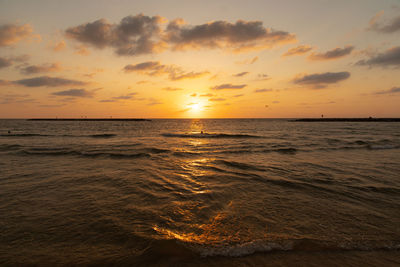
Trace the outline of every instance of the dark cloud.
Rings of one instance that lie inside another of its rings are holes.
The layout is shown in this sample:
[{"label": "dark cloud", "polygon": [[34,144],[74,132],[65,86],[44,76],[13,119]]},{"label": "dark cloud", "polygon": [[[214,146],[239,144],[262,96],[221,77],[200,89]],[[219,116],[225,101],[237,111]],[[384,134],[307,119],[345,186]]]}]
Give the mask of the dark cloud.
[{"label": "dark cloud", "polygon": [[347,46],[343,48],[336,48],[332,50],[322,53],[315,53],[311,54],[308,58],[312,60],[332,60],[336,59],[341,58],[348,55],[353,51],[354,47],[352,46]]},{"label": "dark cloud", "polygon": [[49,72],[57,72],[61,70],[61,68],[60,64],[56,63],[51,64],[35,65],[30,65],[26,67],[21,68],[20,71],[23,74],[28,74],[26,75],[35,74]]},{"label": "dark cloud", "polygon": [[27,38],[32,37],[32,33],[33,29],[32,28],[29,24],[21,25],[21,26],[14,24],[6,24],[0,26],[0,47],[5,46],[10,46],[15,44],[22,40]]},{"label": "dark cloud", "polygon": [[392,19],[391,21],[387,22],[383,25],[382,24],[382,23],[378,21],[379,19],[383,14],[382,10],[381,12],[378,13],[370,20],[368,29],[374,31],[382,33],[393,33],[399,31],[400,31],[400,16],[398,16]]},{"label": "dark cloud", "polygon": [[207,100],[210,100],[208,101],[217,102],[221,102],[227,100],[224,98],[211,98]]},{"label": "dark cloud", "polygon": [[250,73],[248,72],[243,72],[235,74],[232,76],[237,77],[241,77],[246,75]]},{"label": "dark cloud", "polygon": [[13,61],[7,58],[0,57],[0,69],[3,68],[11,66],[13,63],[11,62]]},{"label": "dark cloud", "polygon": [[110,24],[107,20],[103,19],[69,28],[65,32],[67,37],[100,49],[107,47],[112,47],[118,55],[137,55],[154,53],[162,49],[163,43],[160,39],[160,25],[163,19],[158,16],[149,17],[142,14],[134,16],[128,16],[122,19],[119,24]]},{"label": "dark cloud", "polygon": [[220,84],[222,85],[218,85],[210,88],[210,89],[215,90],[234,89],[241,89],[247,86],[246,84],[237,85],[229,84]]},{"label": "dark cloud", "polygon": [[348,72],[338,72],[334,73],[332,72],[329,72],[325,73],[321,73],[306,75],[296,78],[292,81],[296,84],[303,85],[309,85],[316,89],[318,89],[325,88],[328,84],[332,84],[340,82],[340,81],[348,79],[350,77],[350,73]]},{"label": "dark cloud", "polygon": [[240,94],[232,96],[235,97],[235,98],[244,96],[244,94]]},{"label": "dark cloud", "polygon": [[153,76],[168,75],[168,78],[173,81],[185,79],[193,79],[201,77],[210,73],[208,71],[196,72],[186,72],[181,68],[177,66],[173,65],[164,65],[157,61],[148,61],[150,62],[145,62],[133,65],[129,64],[124,67],[124,71],[127,73],[134,72],[141,73],[146,75]]},{"label": "dark cloud", "polygon": [[128,16],[124,18],[117,24],[111,23],[104,19],[98,20],[66,29],[65,33],[67,37],[99,49],[109,47],[113,48],[118,55],[136,55],[157,53],[169,48],[175,50],[182,50],[204,48],[216,48],[232,50],[238,52],[249,50],[270,48],[277,45],[296,41],[295,35],[289,33],[284,31],[278,31],[264,27],[261,21],[247,21],[239,20],[235,23],[231,23],[226,21],[215,21],[199,25],[189,25],[180,19],[175,20],[171,22],[166,27],[162,26],[165,19],[159,16],[155,16],[151,17],[141,14],[134,16]]},{"label": "dark cloud", "polygon": [[396,47],[394,47],[382,53],[372,56],[368,59],[357,62],[357,65],[379,66],[382,67],[392,66],[399,67],[400,65],[400,46]]},{"label": "dark cloud", "polygon": [[271,89],[257,89],[253,91],[256,93],[270,92],[274,90]]},{"label": "dark cloud", "polygon": [[235,23],[223,21],[216,21],[204,24],[192,26],[187,24],[182,20],[178,19],[169,23],[166,30],[166,41],[170,44],[174,50],[182,50],[204,48],[218,48],[232,50],[238,52],[249,50],[270,48],[277,45],[292,42],[296,40],[294,35],[284,31],[277,31],[264,27],[262,21],[247,21],[239,20]]},{"label": "dark cloud", "polygon": [[390,89],[389,90],[376,92],[375,94],[398,94],[396,93],[400,94],[400,87],[394,87]]},{"label": "dark cloud", "polygon": [[290,49],[285,53],[281,56],[285,57],[290,56],[301,55],[306,53],[312,50],[312,47],[307,45],[301,45]]},{"label": "dark cloud", "polygon": [[75,80],[66,79],[62,78],[45,76],[40,76],[42,77],[37,77],[28,79],[24,79],[15,81],[13,83],[21,85],[28,87],[53,86],[51,87],[60,86],[67,86],[76,85],[80,86],[82,85],[86,85],[87,83],[81,81]]},{"label": "dark cloud", "polygon": [[60,91],[52,93],[52,95],[59,96],[66,96],[77,97],[92,98],[94,95],[94,91],[89,91],[85,89],[68,89],[70,90]]}]

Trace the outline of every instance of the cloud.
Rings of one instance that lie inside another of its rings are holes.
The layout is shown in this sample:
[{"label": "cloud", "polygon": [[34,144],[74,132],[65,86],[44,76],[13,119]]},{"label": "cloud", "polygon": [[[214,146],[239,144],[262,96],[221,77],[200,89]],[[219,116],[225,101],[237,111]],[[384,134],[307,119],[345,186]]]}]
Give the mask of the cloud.
[{"label": "cloud", "polygon": [[210,89],[215,90],[234,89],[241,89],[247,86],[246,84],[237,85],[227,84],[220,84],[222,85],[218,85],[210,88]]},{"label": "cloud", "polygon": [[166,65],[162,64],[158,61],[150,61],[132,65],[130,64],[125,66],[124,69],[125,73],[135,72],[143,74],[150,76],[155,76],[168,75],[168,78],[173,81],[185,79],[193,79],[201,77],[210,73],[208,71],[196,72],[186,72],[181,68],[177,66],[173,65]]},{"label": "cloud", "polygon": [[263,81],[272,79],[268,76],[270,75],[264,74],[258,74],[258,80]]},{"label": "cloud", "polygon": [[400,46],[399,46],[388,49],[387,51],[386,51],[370,57],[370,58],[366,60],[362,60],[356,63],[358,65],[378,66],[382,67],[391,66],[399,67],[400,65]]},{"label": "cloud", "polygon": [[354,47],[352,46],[347,46],[343,48],[336,48],[332,50],[322,53],[315,53],[311,54],[308,58],[311,60],[332,60],[336,59],[341,58],[348,55],[353,51]]},{"label": "cloud", "polygon": [[51,86],[53,87],[60,86],[72,86],[76,85],[78,86],[85,85],[88,83],[82,81],[66,79],[62,78],[45,76],[40,76],[42,77],[37,77],[28,79],[24,79],[15,81],[12,83],[17,84],[29,87]]},{"label": "cloud", "polygon": [[235,97],[235,98],[244,96],[244,94],[240,94],[232,96]]},{"label": "cloud", "polygon": [[19,56],[14,56],[4,57],[0,57],[0,69],[3,68],[9,67],[9,66],[13,65],[14,61],[17,62],[24,62],[30,59],[29,55],[21,55]]},{"label": "cloud", "polygon": [[235,74],[232,76],[237,77],[241,77],[246,75],[250,73],[248,72],[243,72]]},{"label": "cloud", "polygon": [[314,89],[320,89],[325,88],[328,84],[332,84],[340,82],[340,81],[348,79],[350,77],[350,73],[348,72],[329,72],[325,73],[320,73],[301,76],[294,79],[293,81],[295,84],[304,85],[308,85],[313,86]]},{"label": "cloud", "polygon": [[116,102],[122,100],[136,100],[135,96],[139,93],[133,92],[128,94],[115,97],[110,98],[112,99],[101,100],[98,102]]},{"label": "cloud", "polygon": [[[166,87],[162,88],[162,90],[169,91],[175,91],[184,90],[181,88],[169,87]],[[196,94],[192,95],[190,96],[196,96]]]},{"label": "cloud", "polygon": [[32,33],[33,31],[32,27],[28,24],[25,24],[20,26],[16,24],[5,24],[0,26],[0,47],[9,46],[11,46],[21,41],[21,40],[33,37]]},{"label": "cloud", "polygon": [[388,90],[376,92],[375,94],[392,94],[399,93],[400,95],[400,87],[394,87]]},{"label": "cloud", "polygon": [[257,89],[253,91],[256,93],[261,93],[274,91],[271,89]]},{"label": "cloud", "polygon": [[194,93],[189,96],[193,97],[196,97],[197,95],[197,93]]},{"label": "cloud", "polygon": [[234,63],[241,65],[253,64],[260,58],[256,56],[257,57],[255,57],[251,59],[247,59],[243,61],[238,61]]},{"label": "cloud", "polygon": [[5,94],[0,96],[0,104],[4,104],[21,103],[37,103],[37,101],[35,99],[31,98],[29,94]]},{"label": "cloud", "polygon": [[68,89],[70,90],[60,91],[52,93],[52,95],[59,96],[68,96],[75,97],[92,98],[94,95],[94,91],[88,91],[85,89]]},{"label": "cloud", "polygon": [[206,94],[203,94],[199,96],[201,97],[210,97],[214,95],[210,93]]},{"label": "cloud", "polygon": [[208,100],[208,101],[217,102],[227,101],[226,100],[225,98],[211,98],[209,99]]},{"label": "cloud", "polygon": [[370,20],[368,30],[374,31],[382,33],[394,33],[398,31],[400,31],[400,16],[394,17],[391,21],[387,22],[383,25],[379,21],[380,17],[385,13],[382,11],[380,11]]},{"label": "cloud", "polygon": [[14,63],[11,62],[13,61],[7,58],[0,57],[0,69],[3,68],[5,68],[10,66]]},{"label": "cloud", "polygon": [[149,54],[157,52],[163,49],[163,42],[160,38],[160,25],[164,19],[159,16],[155,16],[151,17],[140,14],[135,16],[128,16],[123,18],[119,24],[112,24],[104,19],[97,20],[93,22],[84,24],[74,27],[68,28],[65,32],[66,36],[70,38],[93,47],[101,49],[111,46],[118,55],[134,55]]},{"label": "cloud", "polygon": [[11,85],[13,84],[9,81],[3,80],[0,79],[0,86],[4,86]]},{"label": "cloud", "polygon": [[231,23],[226,21],[215,21],[195,26],[187,25],[183,20],[179,19],[169,23],[166,30],[166,40],[171,45],[173,50],[182,50],[206,48],[215,48],[231,50],[235,52],[241,52],[249,50],[257,50],[269,48],[274,46],[288,43],[296,41],[295,35],[289,33],[284,31],[276,31],[272,29],[264,27],[262,21],[247,21],[239,20],[235,23]]},{"label": "cloud", "polygon": [[290,56],[301,55],[306,53],[312,50],[312,47],[307,45],[301,45],[290,49],[285,53],[281,56],[285,57]]},{"label": "cloud", "polygon": [[21,68],[20,71],[23,74],[28,74],[26,75],[35,74],[49,72],[57,72],[61,70],[61,68],[60,64],[56,63],[51,64],[35,65],[30,65],[26,67]]},{"label": "cloud", "polygon": [[206,48],[213,48],[225,49],[237,52],[252,50],[266,49],[275,46],[296,41],[295,35],[284,31],[279,31],[264,27],[262,21],[247,21],[239,20],[235,23],[231,23],[226,21],[215,21],[198,25],[188,25],[181,19],[174,20],[164,26],[166,19],[159,16],[151,17],[141,14],[134,16],[129,16],[125,17],[117,24],[110,23],[105,19],[100,19],[95,21],[69,28],[65,30],[65,35],[69,38],[84,44],[100,49],[109,48],[113,48],[116,54],[121,55],[137,55],[158,53],[164,51],[165,49],[182,50]]},{"label": "cloud", "polygon": [[62,40],[60,41],[55,43],[53,42],[48,45],[48,49],[49,48],[55,52],[57,52],[64,51],[66,48],[66,44],[64,40]]},{"label": "cloud", "polygon": [[86,56],[90,55],[90,51],[88,49],[86,45],[78,45],[80,46],[75,46],[75,51],[74,53],[78,55],[81,55]]},{"label": "cloud", "polygon": [[163,104],[163,103],[153,98],[149,98],[148,100],[150,101],[147,105],[147,106],[151,106]]}]

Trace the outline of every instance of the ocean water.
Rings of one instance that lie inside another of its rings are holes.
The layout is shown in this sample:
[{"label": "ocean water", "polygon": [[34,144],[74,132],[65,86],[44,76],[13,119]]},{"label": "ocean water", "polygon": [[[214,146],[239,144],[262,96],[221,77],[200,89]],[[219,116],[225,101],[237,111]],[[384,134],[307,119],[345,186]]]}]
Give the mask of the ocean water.
[{"label": "ocean water", "polygon": [[287,120],[247,119],[207,119],[157,120],[148,121],[46,121],[0,120],[0,265],[129,265],[133,266],[166,265],[175,266],[200,265],[211,266],[232,265],[255,266],[272,264],[283,265],[319,265],[328,261],[332,264],[399,266],[400,260],[400,123],[372,122],[295,122]]}]

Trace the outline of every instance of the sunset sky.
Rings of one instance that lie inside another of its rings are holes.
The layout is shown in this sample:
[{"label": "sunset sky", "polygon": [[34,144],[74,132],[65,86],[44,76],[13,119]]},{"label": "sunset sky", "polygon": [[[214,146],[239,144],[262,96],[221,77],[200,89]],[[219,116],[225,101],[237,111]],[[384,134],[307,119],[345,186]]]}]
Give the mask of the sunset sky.
[{"label": "sunset sky", "polygon": [[241,118],[320,117],[322,113],[326,117],[400,117],[400,1],[396,0],[306,0],[302,1],[230,0],[211,1],[153,0],[142,1],[122,0],[38,1],[0,0],[0,118],[70,117],[189,118]]}]

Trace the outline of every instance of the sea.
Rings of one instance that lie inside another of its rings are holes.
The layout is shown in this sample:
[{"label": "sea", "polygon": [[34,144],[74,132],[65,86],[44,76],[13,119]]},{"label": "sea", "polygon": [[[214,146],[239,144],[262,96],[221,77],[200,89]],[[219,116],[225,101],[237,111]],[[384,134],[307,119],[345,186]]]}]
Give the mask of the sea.
[{"label": "sea", "polygon": [[36,121],[0,119],[0,265],[5,266],[400,266],[400,122],[299,122],[288,119],[155,119],[147,121]]}]

